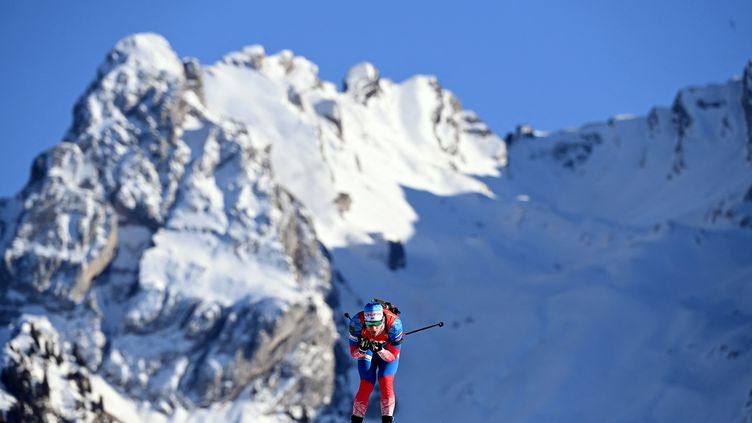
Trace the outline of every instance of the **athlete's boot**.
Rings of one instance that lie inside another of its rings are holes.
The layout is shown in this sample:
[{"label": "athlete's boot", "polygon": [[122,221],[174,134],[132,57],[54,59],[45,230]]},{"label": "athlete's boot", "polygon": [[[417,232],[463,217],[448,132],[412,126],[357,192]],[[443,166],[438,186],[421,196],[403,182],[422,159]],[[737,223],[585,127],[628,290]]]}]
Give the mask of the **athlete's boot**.
[{"label": "athlete's boot", "polygon": [[393,416],[382,416],[382,423],[391,423],[395,420],[393,420]]},{"label": "athlete's boot", "polygon": [[359,416],[352,415],[351,418],[351,423],[363,423],[364,419],[363,417],[359,417]]}]

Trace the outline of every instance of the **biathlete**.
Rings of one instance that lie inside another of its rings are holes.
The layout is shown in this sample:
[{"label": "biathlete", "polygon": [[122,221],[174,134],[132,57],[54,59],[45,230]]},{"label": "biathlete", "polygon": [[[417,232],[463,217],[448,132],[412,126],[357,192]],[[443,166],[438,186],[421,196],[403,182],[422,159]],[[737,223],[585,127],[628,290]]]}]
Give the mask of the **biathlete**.
[{"label": "biathlete", "polygon": [[358,313],[349,321],[349,339],[350,351],[353,358],[357,359],[360,382],[359,388],[354,400],[351,423],[362,423],[368,407],[369,398],[378,379],[381,394],[381,405],[382,423],[393,422],[393,414],[396,402],[394,390],[394,378],[398,368],[401,345],[403,338],[403,327],[396,308],[389,309],[392,304],[386,303],[387,309],[379,302],[368,302],[362,311]]}]

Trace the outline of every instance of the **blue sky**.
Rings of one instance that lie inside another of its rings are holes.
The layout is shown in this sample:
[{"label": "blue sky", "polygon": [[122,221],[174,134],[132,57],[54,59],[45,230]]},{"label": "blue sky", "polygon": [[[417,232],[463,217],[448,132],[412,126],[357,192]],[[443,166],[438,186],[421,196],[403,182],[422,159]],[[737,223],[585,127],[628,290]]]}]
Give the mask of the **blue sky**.
[{"label": "blue sky", "polygon": [[179,56],[197,57],[203,64],[211,64],[225,54],[251,44],[262,44],[269,53],[288,48],[318,64],[321,78],[339,83],[350,66],[361,61],[372,61],[385,77],[399,82],[415,74],[433,74],[460,99],[465,108],[474,110],[501,136],[524,121],[540,129],[555,130],[602,120],[619,113],[646,114],[652,106],[668,106],[680,87],[724,82],[730,77],[741,73],[747,60],[752,59],[752,0],[581,1],[577,0],[476,1],[454,2],[413,0],[370,2],[332,0],[319,2],[278,0],[273,2],[235,1],[74,1],[0,0],[0,79],[2,131],[0,146],[0,196],[14,195],[25,184],[34,156],[59,142],[71,122],[72,106],[88,85],[109,49],[121,38],[134,32],[153,31],[166,36]]}]

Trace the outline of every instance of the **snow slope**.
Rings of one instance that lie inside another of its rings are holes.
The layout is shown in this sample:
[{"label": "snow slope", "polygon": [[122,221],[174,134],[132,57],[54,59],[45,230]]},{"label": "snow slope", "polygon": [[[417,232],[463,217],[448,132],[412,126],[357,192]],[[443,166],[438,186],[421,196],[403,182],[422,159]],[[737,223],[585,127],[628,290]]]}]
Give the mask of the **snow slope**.
[{"label": "snow slope", "polygon": [[[270,135],[275,176],[311,209],[319,232],[343,281],[343,310],[352,311],[372,297],[386,298],[401,305],[408,328],[447,319],[450,328],[417,335],[406,344],[397,384],[400,416],[405,421],[734,421],[748,417],[750,322],[749,284],[752,268],[749,191],[752,187],[749,153],[750,118],[744,107],[751,84],[735,78],[726,84],[682,90],[670,109],[654,108],[646,118],[622,116],[571,131],[544,134],[528,129],[509,136],[509,166],[504,168],[499,146],[492,146],[495,137],[479,137],[455,150],[446,149],[427,112],[439,97],[429,90],[437,82],[420,76],[400,84],[378,79],[378,72],[369,64],[356,65],[345,79],[346,93],[336,93],[331,85],[297,80],[299,66],[314,71],[310,64],[285,52],[266,58],[256,46],[254,68],[228,69],[228,59],[207,71],[207,100],[210,108]],[[388,268],[391,241],[404,242],[408,266],[395,272]],[[279,102],[293,90],[299,104],[285,106],[307,116],[283,123]],[[322,127],[316,144],[299,141],[316,131],[306,119],[316,120],[315,112],[330,118],[336,127]],[[348,211],[337,214],[331,201],[340,191],[349,194]],[[449,152],[472,151],[458,166]],[[284,77],[272,63],[293,62]],[[357,390],[357,374],[350,370],[350,392]],[[265,105],[271,96],[277,105]],[[254,112],[260,103],[266,112]]]},{"label": "snow slope", "polygon": [[406,421],[518,421],[522,422],[745,421],[752,419],[750,404],[752,293],[752,233],[749,229],[752,171],[746,152],[750,126],[742,110],[743,91],[750,87],[735,79],[725,85],[683,90],[671,109],[654,109],[647,118],[616,119],[571,131],[543,134],[528,130],[509,135],[509,165],[498,178],[483,178],[494,198],[473,194],[445,197],[419,190],[407,190],[407,198],[419,216],[413,235],[405,244],[407,267],[393,273],[384,265],[386,245],[363,245],[334,250],[334,265],[354,287],[352,308],[370,296],[386,297],[402,307],[407,327],[415,327],[445,319],[450,327],[416,335],[406,342],[397,384],[400,417]]}]

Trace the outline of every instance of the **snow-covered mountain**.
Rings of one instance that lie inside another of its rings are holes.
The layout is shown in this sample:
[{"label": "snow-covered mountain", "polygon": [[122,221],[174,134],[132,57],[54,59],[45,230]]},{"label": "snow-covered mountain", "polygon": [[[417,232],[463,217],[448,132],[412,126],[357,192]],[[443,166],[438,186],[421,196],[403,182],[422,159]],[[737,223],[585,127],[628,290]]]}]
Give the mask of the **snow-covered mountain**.
[{"label": "snow-covered mountain", "polygon": [[681,90],[670,109],[655,108],[645,117],[620,117],[570,130],[546,134],[523,125],[502,140],[432,77],[417,76],[399,84],[382,78],[371,63],[356,64],[346,75],[342,89],[318,78],[316,65],[287,51],[268,56],[260,46],[247,47],[210,66],[178,57],[163,37],[140,33],[118,42],[75,107],[73,125],[62,143],[36,158],[29,183],[17,196],[0,201],[0,235],[2,303],[0,410],[8,421],[347,421],[358,380],[346,350],[342,312],[353,312],[371,297],[385,298],[399,305],[407,330],[443,320],[447,326],[407,337],[396,382],[400,421],[630,422],[635,421],[752,421],[752,61],[742,76],[723,85]]}]

